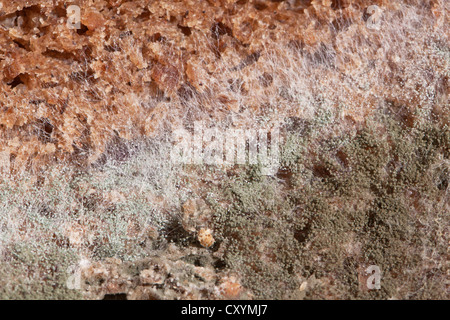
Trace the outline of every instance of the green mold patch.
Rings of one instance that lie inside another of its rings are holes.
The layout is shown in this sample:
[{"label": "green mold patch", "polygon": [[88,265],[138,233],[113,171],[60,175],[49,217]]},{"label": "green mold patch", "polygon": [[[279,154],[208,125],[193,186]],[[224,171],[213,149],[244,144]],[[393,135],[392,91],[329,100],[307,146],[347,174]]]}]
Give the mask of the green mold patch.
[{"label": "green mold patch", "polygon": [[[224,259],[229,268],[242,275],[244,285],[253,291],[257,298],[296,298],[302,280],[315,279],[305,294],[306,298],[378,298],[442,298],[446,297],[444,261],[447,246],[445,236],[448,218],[449,127],[418,118],[412,128],[382,113],[368,120],[365,125],[352,136],[344,135],[329,139],[321,138],[331,129],[320,126],[310,128],[314,134],[300,134],[294,131],[288,132],[282,150],[282,165],[275,177],[261,176],[257,167],[249,167],[224,183],[210,194],[209,201],[215,212],[214,221],[215,237],[228,245]],[[381,289],[368,290],[365,269],[373,264],[381,269]]]},{"label": "green mold patch", "polygon": [[42,246],[35,243],[25,243],[15,244],[4,249],[4,257],[0,266],[0,298],[13,300],[22,299],[52,300],[71,299],[80,299],[82,296],[79,290],[69,288],[67,284],[70,276],[70,267],[77,263],[77,256],[69,249],[63,249],[59,248],[55,245],[48,245]]},{"label": "green mold patch", "polygon": [[229,268],[245,276],[244,285],[252,289],[258,297],[270,296],[274,298],[282,298],[286,292],[292,291],[299,284],[293,280],[298,269],[298,256],[300,250],[299,242],[295,239],[291,222],[293,206],[280,193],[281,189],[273,182],[271,178],[256,176],[254,171],[248,171],[248,175],[230,183],[224,190],[228,191],[224,200],[232,204],[225,208],[211,199],[211,204],[215,209],[214,222],[216,231],[215,236],[218,241],[226,241],[228,246],[224,258]]}]

